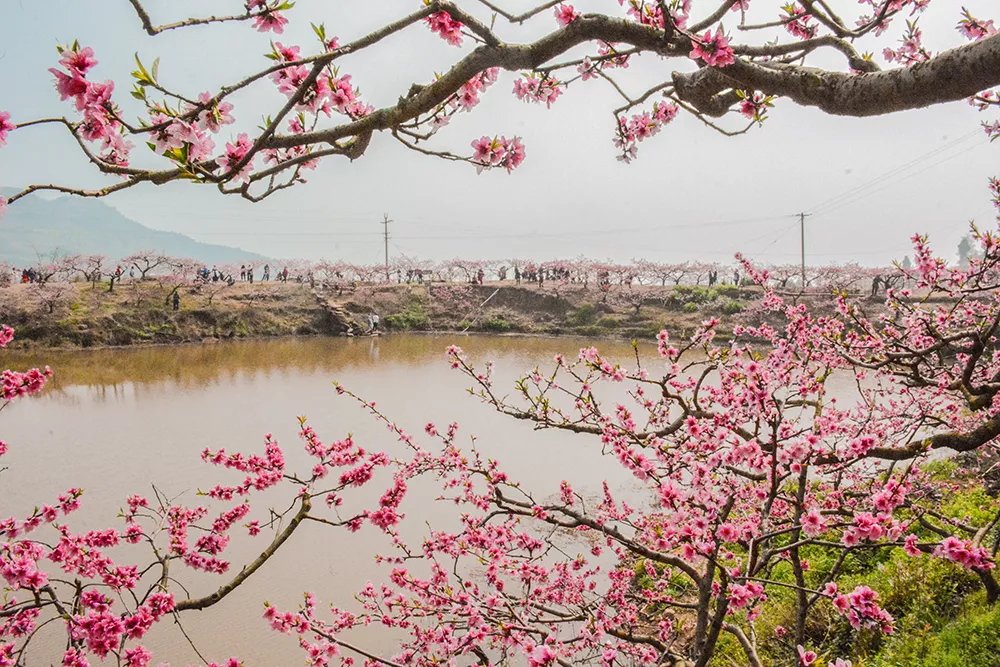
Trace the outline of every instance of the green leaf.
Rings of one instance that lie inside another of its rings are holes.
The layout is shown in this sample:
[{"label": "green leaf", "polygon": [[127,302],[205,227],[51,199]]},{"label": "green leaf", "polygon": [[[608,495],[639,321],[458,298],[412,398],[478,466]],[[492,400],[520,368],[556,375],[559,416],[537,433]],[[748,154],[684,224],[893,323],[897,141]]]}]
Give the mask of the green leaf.
[{"label": "green leaf", "polygon": [[325,44],[326,40],[325,25],[321,23],[317,26],[318,25],[310,23],[311,26],[314,32],[321,41]]},{"label": "green leaf", "polygon": [[158,77],[158,68],[160,59],[158,56],[154,61],[151,70],[152,77],[153,81],[156,81]]},{"label": "green leaf", "polygon": [[149,74],[141,62],[137,52],[134,55],[139,71],[149,79]]}]

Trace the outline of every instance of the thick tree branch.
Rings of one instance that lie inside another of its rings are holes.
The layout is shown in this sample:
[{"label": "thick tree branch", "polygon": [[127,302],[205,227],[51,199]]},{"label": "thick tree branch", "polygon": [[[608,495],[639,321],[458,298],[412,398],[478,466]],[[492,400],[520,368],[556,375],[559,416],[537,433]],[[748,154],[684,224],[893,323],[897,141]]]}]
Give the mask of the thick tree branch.
[{"label": "thick tree branch", "polygon": [[731,88],[754,89],[768,94],[786,97],[804,106],[814,106],[829,114],[860,117],[879,115],[965,99],[987,88],[1000,84],[1000,34],[943,53],[927,61],[908,68],[857,74],[834,72],[781,63],[757,63],[739,59],[727,68],[718,70],[701,70],[693,74],[674,73],[674,81],[679,96],[696,104],[711,104],[720,93]]}]

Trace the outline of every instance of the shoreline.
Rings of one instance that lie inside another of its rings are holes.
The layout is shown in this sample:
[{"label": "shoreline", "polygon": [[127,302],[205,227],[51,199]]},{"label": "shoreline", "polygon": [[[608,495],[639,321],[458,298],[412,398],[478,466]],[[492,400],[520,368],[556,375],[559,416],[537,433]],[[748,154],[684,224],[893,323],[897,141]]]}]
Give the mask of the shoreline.
[{"label": "shoreline", "polygon": [[[709,317],[720,318],[717,338],[728,339],[742,311],[760,295],[759,288],[730,286],[613,286],[609,291],[578,284],[563,284],[545,288],[510,283],[464,284],[457,283],[365,285],[352,288],[314,288],[302,283],[238,283],[232,286],[207,285],[179,287],[152,280],[129,282],[108,291],[107,284],[16,285],[0,289],[0,323],[11,325],[16,332],[10,351],[126,349],[183,345],[211,345],[233,340],[257,340],[345,336],[368,338],[362,325],[373,312],[380,316],[380,336],[404,333],[424,335],[565,338],[614,341],[651,340],[664,328],[674,337],[685,337]],[[832,308],[833,300],[808,296],[819,314]],[[178,310],[173,310],[170,297],[176,290],[181,296]]]}]

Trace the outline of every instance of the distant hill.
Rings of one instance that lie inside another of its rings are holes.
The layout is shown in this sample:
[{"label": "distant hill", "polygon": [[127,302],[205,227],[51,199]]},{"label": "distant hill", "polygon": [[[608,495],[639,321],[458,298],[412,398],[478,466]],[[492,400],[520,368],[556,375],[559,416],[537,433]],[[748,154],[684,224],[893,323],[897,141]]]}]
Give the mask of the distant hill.
[{"label": "distant hill", "polygon": [[[154,230],[126,217],[112,207],[98,200],[66,196],[53,199],[45,199],[31,195],[10,206],[0,221],[0,260],[20,266],[36,262],[38,258],[58,254],[101,254],[115,260],[141,250],[155,250],[170,256],[199,260],[209,265],[253,259],[264,259],[259,255],[231,247],[202,243],[178,233]],[[9,196],[16,191],[0,187],[0,195]]]}]

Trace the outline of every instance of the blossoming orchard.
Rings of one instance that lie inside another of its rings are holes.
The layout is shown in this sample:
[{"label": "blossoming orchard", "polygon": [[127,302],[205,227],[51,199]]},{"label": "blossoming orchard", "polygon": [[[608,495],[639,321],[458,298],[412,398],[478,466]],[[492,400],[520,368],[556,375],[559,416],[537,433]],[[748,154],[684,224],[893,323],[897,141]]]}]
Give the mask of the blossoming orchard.
[{"label": "blossoming orchard", "polygon": [[[259,447],[236,442],[202,453],[204,465],[218,467],[218,484],[176,501],[136,489],[99,530],[74,528],[74,512],[87,500],[85,479],[55,498],[29,498],[35,509],[0,521],[0,667],[36,664],[145,666],[173,659],[147,650],[145,638],[158,623],[199,623],[199,610],[231,604],[230,594],[251,578],[265,578],[278,550],[293,550],[300,525],[322,523],[345,550],[357,531],[381,531],[391,546],[376,556],[385,576],[360,588],[353,600],[323,599],[306,590],[297,609],[259,602],[260,623],[312,665],[672,665],[849,666],[853,641],[836,641],[822,628],[842,621],[854,637],[892,635],[896,621],[874,589],[851,581],[851,563],[889,553],[944,563],[972,576],[990,606],[1000,601],[995,565],[1000,535],[994,464],[1000,427],[1000,248],[995,231],[973,229],[980,252],[961,268],[936,258],[925,236],[913,236],[913,264],[885,269],[885,314],[870,315],[851,270],[832,269],[793,290],[795,267],[760,267],[738,257],[736,270],[760,287],[762,297],[731,340],[717,340],[715,317],[684,339],[661,331],[654,355],[612,360],[592,346],[528,373],[512,387],[495,384],[492,365],[451,346],[445,357],[482,404],[455,402],[455,411],[486,408],[544,429],[565,430],[635,476],[643,501],[636,504],[607,483],[597,497],[580,492],[555,469],[546,485],[530,489],[505,470],[504,461],[483,457],[458,423],[427,425],[413,433],[347,385],[336,392],[386,427],[394,448],[341,433],[316,433],[303,417],[299,441],[312,462],[301,469],[285,463],[288,444],[263,433]],[[398,19],[366,35],[336,35],[319,23],[312,44],[280,42],[289,21],[310,21],[284,0],[233,0],[231,16],[171,16],[169,4],[129,0],[138,32],[194,31],[207,40],[219,23],[242,23],[260,34],[260,53],[238,53],[247,75],[209,91],[185,90],[183,78],[161,76],[158,63],[138,60],[132,82],[103,80],[100,45],[67,41],[52,58],[53,116],[31,119],[0,113],[0,141],[46,142],[47,132],[70,132],[83,160],[113,180],[98,190],[57,183],[34,184],[0,202],[0,211],[37,189],[99,198],[121,190],[186,180],[256,201],[302,182],[320,160],[360,160],[375,141],[395,141],[430,158],[469,163],[475,170],[514,172],[525,159],[544,159],[508,127],[486,136],[454,136],[447,125],[456,114],[474,113],[483,95],[510,95],[531,104],[572,105],[577,88],[609,85],[622,99],[605,131],[625,162],[683,112],[722,133],[766,132],[771,109],[794,104],[859,118],[965,99],[985,113],[984,132],[996,137],[1000,47],[993,20],[938,0],[803,0],[782,4],[768,0],[605,0],[602,14],[551,1],[515,15],[498,0],[414,2]],[[416,72],[412,85],[387,102],[364,98],[351,74],[351,57],[404,31],[454,45],[454,64],[443,73]],[[624,268],[581,261],[573,276],[642,275],[649,285],[700,282],[711,268],[646,263]],[[437,483],[446,527],[429,525],[418,542],[403,537],[410,486]],[[934,54],[923,47],[919,18],[931,3],[954,10],[954,49]],[[44,389],[50,369],[3,372],[0,408]],[[641,57],[674,66],[642,90],[625,90],[615,75]],[[819,317],[792,297],[807,288],[831,294],[836,312]],[[130,264],[190,280],[196,266],[135,256]],[[246,88],[274,88],[271,109],[243,108],[231,98]],[[55,626],[65,635],[58,654],[38,654],[32,641],[41,628]],[[241,114],[263,119],[258,132],[228,135],[227,128]],[[370,646],[354,641],[353,628],[384,627],[387,639]],[[956,511],[952,499],[970,488],[980,491],[978,511]],[[248,562],[229,561],[227,546],[246,540],[259,555]],[[111,275],[100,258],[76,258],[82,275]],[[253,655],[206,656],[208,664],[254,665]],[[844,377],[856,388],[850,399],[832,397],[829,384]],[[936,465],[951,456],[962,463],[955,475],[936,475]],[[288,501],[269,509],[259,498],[283,490]],[[325,265],[331,279],[364,269]],[[143,110],[138,118],[118,105],[126,95]],[[32,443],[0,441],[0,456]],[[533,25],[545,31],[533,41],[517,41]],[[450,271],[481,270],[457,259]],[[860,43],[881,45],[873,54],[857,50]],[[3,327],[0,348],[15,335]]]}]

